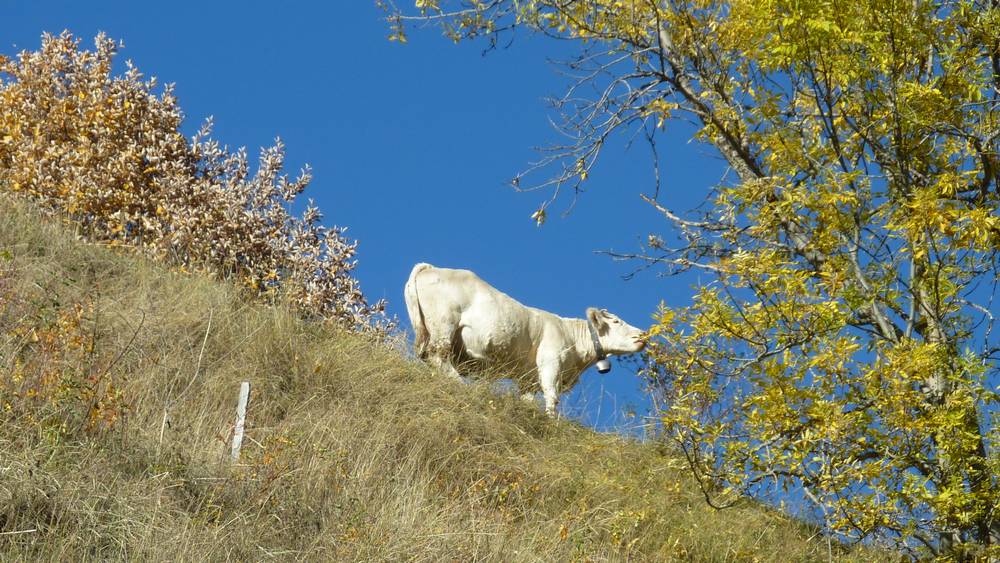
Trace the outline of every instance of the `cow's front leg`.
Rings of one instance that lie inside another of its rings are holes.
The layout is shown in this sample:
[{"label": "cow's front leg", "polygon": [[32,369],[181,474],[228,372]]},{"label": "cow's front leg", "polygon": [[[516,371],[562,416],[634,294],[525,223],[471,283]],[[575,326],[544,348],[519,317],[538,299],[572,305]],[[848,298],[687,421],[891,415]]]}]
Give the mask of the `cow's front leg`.
[{"label": "cow's front leg", "polygon": [[559,400],[558,375],[558,368],[555,364],[549,363],[543,363],[538,366],[539,380],[545,402],[545,413],[552,417],[557,417],[557,408]]}]

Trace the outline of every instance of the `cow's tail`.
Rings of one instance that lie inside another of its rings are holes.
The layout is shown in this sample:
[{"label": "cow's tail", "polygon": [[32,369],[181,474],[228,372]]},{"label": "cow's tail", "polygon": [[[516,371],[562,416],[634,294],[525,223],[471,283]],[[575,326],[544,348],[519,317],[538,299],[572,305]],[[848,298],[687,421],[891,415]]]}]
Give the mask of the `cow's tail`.
[{"label": "cow's tail", "polygon": [[429,264],[425,263],[418,263],[413,268],[404,288],[404,298],[414,333],[414,350],[417,356],[421,358],[425,358],[429,339],[429,333],[426,326],[423,312],[420,305],[416,282],[417,275],[424,270],[433,267]]}]

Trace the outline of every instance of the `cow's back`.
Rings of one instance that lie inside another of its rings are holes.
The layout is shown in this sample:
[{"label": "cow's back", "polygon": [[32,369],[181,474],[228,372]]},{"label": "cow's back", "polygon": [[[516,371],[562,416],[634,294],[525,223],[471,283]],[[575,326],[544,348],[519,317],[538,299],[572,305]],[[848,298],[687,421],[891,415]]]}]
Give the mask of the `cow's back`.
[{"label": "cow's back", "polygon": [[534,352],[532,343],[534,334],[533,319],[534,311],[485,282],[474,273],[467,270],[430,267],[420,272],[416,282],[421,307],[432,339],[441,339],[455,335],[459,337],[465,352],[474,358],[498,361],[526,360]]},{"label": "cow's back", "polygon": [[441,268],[430,266],[420,271],[416,280],[417,288],[421,305],[425,312],[432,309],[437,310],[445,309],[459,311],[469,307],[477,291],[482,291],[486,288],[493,289],[472,272],[467,270]]}]

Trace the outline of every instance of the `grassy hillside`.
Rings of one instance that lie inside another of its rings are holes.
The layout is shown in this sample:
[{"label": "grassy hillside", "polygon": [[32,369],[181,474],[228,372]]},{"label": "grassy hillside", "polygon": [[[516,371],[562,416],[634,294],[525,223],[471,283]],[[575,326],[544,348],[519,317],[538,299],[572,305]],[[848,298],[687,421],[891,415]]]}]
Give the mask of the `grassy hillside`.
[{"label": "grassy hillside", "polygon": [[[774,512],[751,506],[718,512],[706,507],[676,459],[654,447],[595,433],[568,422],[553,422],[517,399],[442,379],[423,365],[363,338],[301,323],[281,307],[247,306],[229,286],[74,240],[70,231],[23,205],[0,201],[0,560],[85,560],[89,559],[470,561],[741,560],[782,561],[826,560],[828,545],[808,528]],[[243,460],[235,467],[224,462],[240,380],[253,382]],[[834,545],[834,557],[850,559]]]}]

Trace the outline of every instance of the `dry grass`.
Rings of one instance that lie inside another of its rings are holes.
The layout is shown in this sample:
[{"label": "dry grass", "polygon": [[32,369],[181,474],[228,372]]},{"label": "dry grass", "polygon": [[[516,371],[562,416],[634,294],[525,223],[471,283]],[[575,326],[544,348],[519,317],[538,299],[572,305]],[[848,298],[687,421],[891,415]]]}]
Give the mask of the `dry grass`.
[{"label": "dry grass", "polygon": [[[41,219],[32,208],[0,199],[0,296],[3,300],[0,389],[0,560],[184,560],[503,561],[826,560],[828,545],[809,528],[775,512],[750,505],[718,513],[705,506],[676,459],[655,447],[593,432],[568,422],[553,422],[515,397],[494,394],[484,385],[462,385],[442,379],[423,365],[361,337],[302,323],[280,306],[247,305],[225,284],[164,269],[150,262],[73,241],[63,226]],[[253,382],[243,460],[234,468],[223,461],[240,380]],[[834,557],[862,559],[836,550]]]}]

